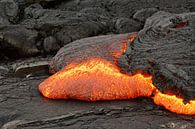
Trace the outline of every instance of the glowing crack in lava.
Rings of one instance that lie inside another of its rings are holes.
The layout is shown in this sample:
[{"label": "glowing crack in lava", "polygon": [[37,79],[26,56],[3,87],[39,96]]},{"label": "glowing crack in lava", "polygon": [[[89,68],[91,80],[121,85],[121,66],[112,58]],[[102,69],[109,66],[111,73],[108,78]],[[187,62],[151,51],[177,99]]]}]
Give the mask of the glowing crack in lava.
[{"label": "glowing crack in lava", "polygon": [[122,41],[121,46],[122,44],[121,49],[122,50],[115,51],[111,51],[111,54],[114,59],[114,63],[117,64],[117,62],[120,56],[125,52],[128,45],[128,43],[132,43],[135,39],[138,34],[137,32],[133,32],[135,33],[131,33],[131,34],[127,36],[127,40]]}]

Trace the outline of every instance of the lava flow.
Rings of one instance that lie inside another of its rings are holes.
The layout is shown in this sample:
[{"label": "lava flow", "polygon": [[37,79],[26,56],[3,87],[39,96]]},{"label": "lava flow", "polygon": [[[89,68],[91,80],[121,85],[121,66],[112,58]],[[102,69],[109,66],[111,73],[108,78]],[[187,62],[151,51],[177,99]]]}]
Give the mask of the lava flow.
[{"label": "lava flow", "polygon": [[182,99],[172,95],[168,95],[160,93],[157,89],[153,86],[151,77],[146,77],[141,74],[137,74],[132,76],[120,73],[120,70],[116,66],[109,62],[105,60],[101,59],[92,59],[80,64],[73,67],[69,67],[69,69],[64,69],[58,72],[43,82],[39,86],[39,90],[45,97],[53,99],[76,99],[88,101],[106,100],[129,99],[144,96],[149,97],[154,94],[153,98],[155,103],[162,106],[171,111],[180,114],[195,114],[195,101],[190,101],[190,103],[184,104]]},{"label": "lava flow", "polygon": [[175,95],[171,95],[163,94],[158,91],[153,98],[155,104],[165,107],[166,109],[179,114],[186,114],[191,115],[189,114],[194,115],[195,113],[195,100],[190,100],[189,103],[185,104],[183,103],[183,99],[181,98],[176,97]]},{"label": "lava flow", "polygon": [[[106,60],[98,58],[93,59],[87,60],[79,64],[75,64],[73,63],[69,65],[60,71],[56,73],[44,81],[38,86],[39,90],[45,97],[53,99],[77,99],[87,101],[109,100],[130,99],[139,97],[143,96],[145,97],[149,97],[153,99],[155,104],[165,107],[168,110],[180,114],[188,114],[195,115],[195,100],[191,100],[186,104],[183,103],[183,99],[177,97],[173,95],[164,94],[159,91],[152,83],[152,76],[145,76],[139,73],[133,75],[129,75],[121,73],[119,68],[114,64]],[[136,36],[136,34],[129,37],[130,42],[132,42]],[[126,47],[124,45],[124,50]],[[120,51],[120,55],[122,54]],[[118,58],[118,54],[116,54]]]},{"label": "lava flow", "polygon": [[147,97],[151,96],[153,89],[151,82],[151,77],[144,77],[143,75],[139,74],[132,76],[130,76],[120,73],[120,70],[116,66],[109,62],[105,60],[101,59],[95,59],[84,62],[78,65],[73,68],[67,69],[62,70],[50,77],[45,81],[40,84],[39,89],[42,94],[46,97],[54,99],[69,99],[69,98],[89,101],[106,100],[127,99],[134,98],[142,96],[147,96]]}]

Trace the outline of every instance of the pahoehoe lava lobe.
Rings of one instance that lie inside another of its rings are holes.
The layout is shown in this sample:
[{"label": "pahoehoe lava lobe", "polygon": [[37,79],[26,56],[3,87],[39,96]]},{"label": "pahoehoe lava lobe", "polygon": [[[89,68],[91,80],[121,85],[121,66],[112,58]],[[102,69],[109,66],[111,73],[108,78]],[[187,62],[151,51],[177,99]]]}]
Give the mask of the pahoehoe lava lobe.
[{"label": "pahoehoe lava lobe", "polygon": [[77,40],[73,42],[62,47],[54,57],[51,62],[50,69],[51,73],[54,73],[60,70],[71,63],[78,64],[84,61],[94,58],[99,58],[104,59],[116,64],[117,60],[122,54],[126,49],[127,44],[132,42],[137,34],[138,33],[132,33],[130,34],[123,34],[113,35],[99,36],[81,39],[82,40]]},{"label": "pahoehoe lava lobe", "polygon": [[144,77],[143,75],[139,74],[132,76],[126,75],[121,73],[118,67],[110,62],[103,59],[91,59],[79,64],[77,64],[72,66],[68,66],[47,79],[39,85],[39,91],[46,97],[53,99],[76,99],[88,101],[107,100],[131,99],[143,96],[147,97],[151,96],[154,87],[152,85],[151,81],[151,77]]},{"label": "pahoehoe lava lobe", "polygon": [[123,72],[127,73],[132,75],[138,71],[146,72],[152,75],[153,79],[153,83],[161,92],[170,94],[174,94],[185,99],[186,100],[195,99],[195,52],[195,42],[194,38],[195,30],[195,12],[190,13],[178,14],[173,14],[161,11],[156,13],[151,17],[147,19],[144,27],[138,34],[136,38],[133,43],[129,44],[127,48],[125,53],[119,58],[118,63]]}]

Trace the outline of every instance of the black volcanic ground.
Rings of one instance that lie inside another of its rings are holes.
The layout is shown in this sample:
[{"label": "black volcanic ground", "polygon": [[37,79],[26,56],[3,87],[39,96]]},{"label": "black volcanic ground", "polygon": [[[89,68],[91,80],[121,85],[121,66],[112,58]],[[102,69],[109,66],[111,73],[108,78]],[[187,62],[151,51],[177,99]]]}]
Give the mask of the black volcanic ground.
[{"label": "black volcanic ground", "polygon": [[[185,99],[194,98],[194,52],[194,24],[195,0],[140,0],[139,2],[136,0],[61,0],[0,0],[0,128],[5,129],[59,129],[63,128],[72,129],[76,128],[87,129],[119,128],[124,129],[130,128],[141,129],[145,128],[152,129],[170,128],[171,129],[191,129],[195,128],[195,116],[188,116],[178,115],[170,112],[161,107],[154,105],[152,101],[146,98],[139,98],[134,100],[118,101],[104,101],[92,103],[73,100],[49,100],[41,96],[37,89],[40,82],[50,76],[48,67],[52,58],[60,48],[64,49],[63,53],[67,53],[65,44],[71,45],[76,40],[94,36],[124,33],[139,32],[138,38],[133,46],[128,47],[133,49],[131,52],[127,51],[119,61],[119,64],[125,73],[133,74],[131,70],[137,68],[146,70],[156,76],[155,83],[160,88],[165,84],[170,84],[160,90],[167,90],[178,89],[178,94],[187,98]],[[186,20],[186,16],[189,23],[186,29],[179,31],[173,26]],[[163,43],[166,41],[170,47],[160,45],[161,47],[155,51],[147,49],[151,44],[154,49],[160,47],[155,43]],[[146,57],[160,53],[162,55],[157,58],[156,56],[152,59],[146,60]],[[150,70],[146,69],[145,61],[151,65]],[[166,79],[178,80],[182,77],[181,81],[168,82]],[[161,75],[165,81],[159,81],[158,75]],[[172,35],[164,40],[164,38],[167,33]],[[60,62],[61,56],[57,59],[58,68]],[[180,52],[175,54],[169,48]],[[178,47],[174,47],[175,43],[179,41]],[[160,31],[157,25],[163,25]],[[173,84],[178,84],[178,87],[171,87]],[[169,55],[175,56],[168,56],[161,53],[165,52]],[[185,62],[180,58],[184,55]],[[139,61],[144,59],[144,65]],[[183,46],[181,42],[189,44]],[[176,17],[175,21],[169,18]],[[172,21],[169,25],[166,20]],[[147,28],[152,25],[152,29]],[[185,15],[190,14],[190,17]],[[167,60],[170,63],[166,64]]]}]

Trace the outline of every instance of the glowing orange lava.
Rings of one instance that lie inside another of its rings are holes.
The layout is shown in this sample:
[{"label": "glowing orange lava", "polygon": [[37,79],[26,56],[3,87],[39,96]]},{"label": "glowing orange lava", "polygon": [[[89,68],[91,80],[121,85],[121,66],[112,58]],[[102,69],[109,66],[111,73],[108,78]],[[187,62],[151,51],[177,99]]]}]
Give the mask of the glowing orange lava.
[{"label": "glowing orange lava", "polygon": [[[184,104],[182,99],[177,97],[173,95],[168,95],[160,93],[152,83],[152,77],[146,77],[141,74],[137,74],[132,76],[120,73],[120,69],[113,64],[105,60],[101,59],[92,59],[80,64],[77,64],[72,67],[65,68],[50,77],[43,82],[39,86],[39,90],[45,97],[53,99],[76,99],[88,101],[106,100],[129,99],[144,96],[153,98],[154,102],[158,105],[163,106],[167,109],[173,112],[180,114],[195,114],[195,101],[190,101],[190,103]],[[153,93],[154,97],[150,97]]]},{"label": "glowing orange lava", "polygon": [[[45,97],[53,99],[76,99],[88,101],[109,100],[130,99],[143,96],[145,97],[149,97],[153,99],[155,104],[165,107],[168,110],[180,114],[188,114],[195,115],[195,100],[191,100],[186,104],[183,103],[183,99],[179,98],[174,95],[162,94],[152,83],[152,76],[145,76],[139,73],[130,76],[126,74],[121,73],[118,67],[114,64],[110,62],[103,59],[95,58],[93,59],[87,60],[82,63],[78,64],[73,62],[60,71],[50,77],[41,83],[38,88],[39,90]],[[126,49],[127,45],[127,41],[125,41],[121,43],[123,44],[122,51],[118,52],[111,52],[113,57],[117,60]],[[134,33],[128,37],[128,41],[133,42],[138,33]]]},{"label": "glowing orange lava", "polygon": [[116,66],[105,60],[99,59],[94,59],[85,62],[72,68],[68,69],[64,69],[55,74],[40,84],[39,89],[42,94],[46,97],[53,99],[76,99],[89,101],[106,100],[127,99],[134,98],[142,96],[151,96],[153,89],[151,82],[151,77],[145,78],[143,75],[139,74],[132,76],[130,76],[120,73],[119,69]]},{"label": "glowing orange lava", "polygon": [[195,114],[195,100],[188,101],[190,102],[186,104],[183,103],[183,99],[181,98],[176,97],[175,95],[171,95],[163,94],[159,92],[157,92],[154,97],[153,99],[155,104],[165,107],[166,109],[179,114],[186,114],[190,115],[191,114]]}]

